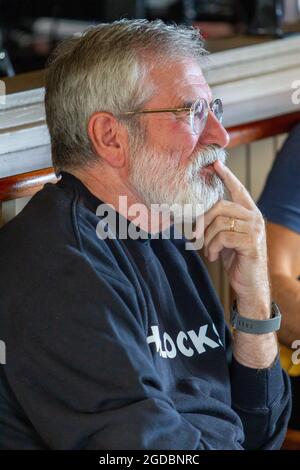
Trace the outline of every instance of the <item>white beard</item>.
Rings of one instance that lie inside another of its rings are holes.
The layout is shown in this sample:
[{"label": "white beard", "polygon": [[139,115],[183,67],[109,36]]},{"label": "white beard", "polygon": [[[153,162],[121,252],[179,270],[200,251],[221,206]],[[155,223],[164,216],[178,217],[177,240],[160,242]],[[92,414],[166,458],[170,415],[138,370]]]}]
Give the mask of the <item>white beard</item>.
[{"label": "white beard", "polygon": [[129,182],[148,208],[153,204],[165,204],[168,208],[177,204],[177,208],[171,210],[175,221],[180,219],[189,222],[193,222],[198,216],[203,214],[209,210],[215,203],[223,197],[224,193],[224,185],[222,181],[215,173],[204,176],[200,175],[200,169],[208,165],[219,159],[224,164],[226,160],[226,152],[215,145],[210,145],[190,157],[191,162],[185,168],[180,168],[174,164],[174,157],[170,155],[159,154],[140,144],[133,146],[135,147],[130,164],[129,173]]}]

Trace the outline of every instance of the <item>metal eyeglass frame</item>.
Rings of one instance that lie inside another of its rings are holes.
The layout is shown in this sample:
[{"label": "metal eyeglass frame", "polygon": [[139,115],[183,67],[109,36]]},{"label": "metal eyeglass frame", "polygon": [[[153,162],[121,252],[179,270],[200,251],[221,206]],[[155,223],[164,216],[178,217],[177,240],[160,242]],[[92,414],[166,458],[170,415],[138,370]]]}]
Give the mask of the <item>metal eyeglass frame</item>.
[{"label": "metal eyeglass frame", "polygon": [[[193,133],[199,136],[205,127],[208,115],[208,111],[210,110],[222,125],[223,111],[223,105],[221,99],[218,98],[213,100],[209,105],[205,98],[198,98],[190,107],[174,108],[166,108],[150,109],[146,109],[138,111],[132,111],[119,114],[119,116],[130,116],[138,114],[154,113],[158,113],[173,112],[171,113],[189,112],[190,121],[190,125]],[[201,116],[201,128],[198,132],[195,127],[195,116],[196,108],[198,104],[202,104],[203,108],[203,116]]]}]

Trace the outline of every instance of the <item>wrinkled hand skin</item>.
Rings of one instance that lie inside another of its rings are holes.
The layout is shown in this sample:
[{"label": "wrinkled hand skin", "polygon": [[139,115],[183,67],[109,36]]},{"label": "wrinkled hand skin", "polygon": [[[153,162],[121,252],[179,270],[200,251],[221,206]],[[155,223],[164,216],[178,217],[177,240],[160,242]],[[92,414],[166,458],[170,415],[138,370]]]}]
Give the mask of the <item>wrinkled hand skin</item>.
[{"label": "wrinkled hand skin", "polygon": [[[230,284],[235,293],[238,312],[245,317],[261,320],[270,318],[270,287],[267,262],[267,251],[265,225],[262,215],[252,199],[249,193],[228,167],[217,161],[214,165],[215,171],[222,180],[230,195],[231,201],[222,200],[215,204],[204,216],[204,254],[212,262],[221,257],[224,268],[227,272]],[[254,335],[236,331],[234,338],[234,353],[239,362],[247,366],[260,368],[269,367],[273,362],[278,352],[276,334]],[[233,219],[235,220],[234,231],[229,230]]]}]

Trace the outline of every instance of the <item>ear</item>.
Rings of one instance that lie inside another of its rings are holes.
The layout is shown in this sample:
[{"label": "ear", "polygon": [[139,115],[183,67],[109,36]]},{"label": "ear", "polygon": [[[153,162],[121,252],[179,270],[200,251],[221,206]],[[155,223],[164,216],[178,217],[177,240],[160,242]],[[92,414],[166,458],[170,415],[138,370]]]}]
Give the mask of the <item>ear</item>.
[{"label": "ear", "polygon": [[93,146],[95,152],[111,166],[117,168],[123,167],[125,163],[127,138],[124,127],[119,124],[117,120],[112,114],[104,112],[97,112],[90,117],[88,125],[88,134]]}]

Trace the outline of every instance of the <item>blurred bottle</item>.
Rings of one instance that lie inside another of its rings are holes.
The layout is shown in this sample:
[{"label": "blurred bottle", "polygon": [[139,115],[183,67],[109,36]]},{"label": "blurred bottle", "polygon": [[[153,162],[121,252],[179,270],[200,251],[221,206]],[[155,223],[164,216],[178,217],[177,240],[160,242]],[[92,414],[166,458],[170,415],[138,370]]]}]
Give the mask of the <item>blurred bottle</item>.
[{"label": "blurred bottle", "polygon": [[283,19],[284,23],[288,23],[290,24],[295,23],[299,21],[300,13],[300,0],[284,0],[284,17]]},{"label": "blurred bottle", "polygon": [[247,27],[246,31],[248,34],[261,35],[270,35],[278,37],[283,37],[282,24],[284,13],[284,0],[246,0],[243,2],[245,18]]},{"label": "blurred bottle", "polygon": [[174,21],[179,23],[182,22],[186,22],[184,8],[184,0],[145,0],[146,12],[146,17],[151,20],[157,19],[158,18],[163,20],[167,22],[171,22]]}]

